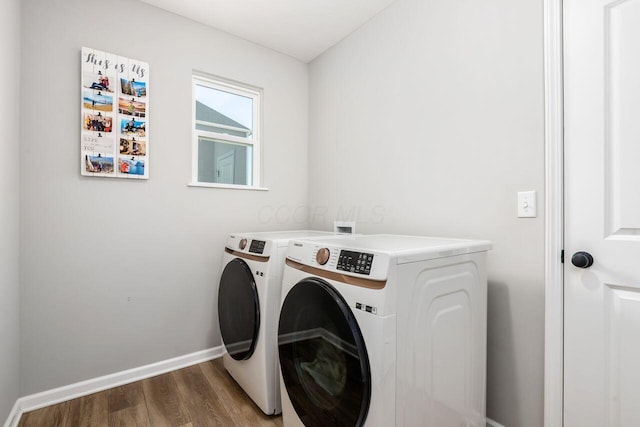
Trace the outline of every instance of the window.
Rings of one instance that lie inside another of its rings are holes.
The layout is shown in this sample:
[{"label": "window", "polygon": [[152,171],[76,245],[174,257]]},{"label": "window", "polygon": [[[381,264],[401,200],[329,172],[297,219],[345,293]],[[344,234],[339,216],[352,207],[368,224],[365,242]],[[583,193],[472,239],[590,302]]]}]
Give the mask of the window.
[{"label": "window", "polygon": [[193,76],[193,146],[192,185],[218,187],[243,188],[258,188],[260,184],[260,134],[259,130],[260,114],[260,90],[246,87],[202,76]]}]

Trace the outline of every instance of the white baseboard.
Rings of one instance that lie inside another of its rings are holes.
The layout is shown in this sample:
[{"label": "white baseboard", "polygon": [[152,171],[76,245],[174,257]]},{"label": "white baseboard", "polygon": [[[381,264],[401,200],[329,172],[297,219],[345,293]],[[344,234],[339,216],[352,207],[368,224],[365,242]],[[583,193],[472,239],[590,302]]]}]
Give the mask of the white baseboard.
[{"label": "white baseboard", "polygon": [[488,418],[486,418],[486,423],[487,427],[506,427]]},{"label": "white baseboard", "polygon": [[17,427],[23,413],[66,401],[148,378],[197,364],[205,362],[222,356],[224,352],[224,346],[216,347],[139,367],[76,383],[31,395],[22,397],[18,399],[3,427]]}]

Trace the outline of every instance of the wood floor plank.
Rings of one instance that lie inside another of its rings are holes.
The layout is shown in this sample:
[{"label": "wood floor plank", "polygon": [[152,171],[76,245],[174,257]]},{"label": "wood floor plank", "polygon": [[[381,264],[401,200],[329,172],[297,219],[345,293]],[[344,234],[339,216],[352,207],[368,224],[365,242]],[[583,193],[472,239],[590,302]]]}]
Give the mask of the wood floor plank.
[{"label": "wood floor plank", "polygon": [[191,421],[180,397],[176,383],[171,373],[150,378],[142,381],[142,385],[147,406],[149,418],[153,427],[190,427]]},{"label": "wood floor plank", "polygon": [[109,427],[147,427],[151,426],[147,409],[144,393],[141,382],[136,382],[108,390]]},{"label": "wood floor plank", "polygon": [[134,383],[128,384],[110,389],[107,391],[109,412],[114,412],[145,404],[145,398],[141,382],[136,382]]},{"label": "wood floor plank", "polygon": [[143,426],[148,427],[210,427],[217,425],[227,427],[235,426],[246,427],[283,427],[282,418],[278,416],[265,416],[225,370],[221,358],[184,369],[58,404],[23,414],[18,427],[100,427],[104,426],[117,427]]},{"label": "wood floor plank", "polygon": [[50,406],[23,414],[20,420],[18,427],[57,427],[66,425],[69,408],[69,402],[64,402],[60,404]]},{"label": "wood floor plank", "polygon": [[69,427],[108,427],[108,406],[107,391],[103,391],[69,401],[69,412],[68,417],[64,426]]},{"label": "wood floor plank", "polygon": [[195,427],[216,426],[222,426],[226,427],[235,425],[234,421],[227,411],[201,370],[200,366],[196,365],[176,371],[172,373],[176,381],[180,394],[185,405],[191,416],[191,421]]},{"label": "wood floor plank", "polygon": [[234,420],[236,426],[247,427],[261,426],[268,427],[274,427],[280,425],[276,422],[282,417],[267,416],[261,410],[235,381],[225,369],[221,358],[209,362],[203,363],[200,366],[205,376],[212,386],[227,411]]}]

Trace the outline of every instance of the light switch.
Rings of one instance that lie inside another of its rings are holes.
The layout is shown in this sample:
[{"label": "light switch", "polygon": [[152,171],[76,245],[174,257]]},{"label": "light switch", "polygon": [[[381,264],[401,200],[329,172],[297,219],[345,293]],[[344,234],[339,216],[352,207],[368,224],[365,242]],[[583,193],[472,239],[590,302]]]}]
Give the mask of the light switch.
[{"label": "light switch", "polygon": [[518,217],[521,218],[537,217],[536,191],[524,191],[522,192],[518,192]]}]

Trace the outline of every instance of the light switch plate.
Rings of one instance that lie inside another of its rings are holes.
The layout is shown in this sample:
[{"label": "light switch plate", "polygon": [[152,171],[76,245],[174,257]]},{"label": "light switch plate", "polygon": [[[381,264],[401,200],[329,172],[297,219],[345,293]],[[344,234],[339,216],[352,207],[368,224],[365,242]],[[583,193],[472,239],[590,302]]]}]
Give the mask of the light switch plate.
[{"label": "light switch plate", "polygon": [[528,218],[537,217],[536,191],[523,191],[518,193],[518,208],[518,218]]}]

